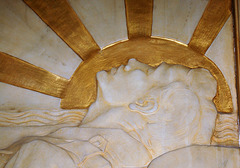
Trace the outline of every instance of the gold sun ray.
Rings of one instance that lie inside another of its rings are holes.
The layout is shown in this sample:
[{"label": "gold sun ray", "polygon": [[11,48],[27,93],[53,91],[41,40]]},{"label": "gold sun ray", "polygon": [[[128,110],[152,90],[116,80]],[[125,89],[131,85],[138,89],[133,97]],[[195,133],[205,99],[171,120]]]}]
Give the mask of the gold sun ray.
[{"label": "gold sun ray", "polygon": [[134,58],[141,62],[149,65],[155,67],[164,62],[171,64],[179,64],[191,68],[203,68],[208,69],[218,82],[216,97],[213,100],[218,111],[223,112],[232,112],[233,107],[231,93],[228,85],[223,75],[216,65],[204,55],[207,49],[211,44],[223,26],[231,12],[230,9],[231,4],[229,0],[220,0],[219,3],[214,0],[210,1],[193,35],[188,46],[174,41],[159,38],[151,37],[153,8],[153,0],[125,0],[127,26],[128,30],[128,36],[130,40],[114,44],[101,50],[66,0],[58,1],[44,1],[24,0],[42,19],[47,24],[84,60],[79,66],[72,76],[70,81],[16,58],[3,53],[1,53],[0,81],[53,96],[62,98],[61,107],[66,109],[83,108],[87,108],[95,101],[97,92],[96,73],[103,70],[109,70],[122,64],[126,65],[129,59]]},{"label": "gold sun ray", "polygon": [[24,0],[25,3],[35,12],[39,15],[39,17],[57,33],[59,37],[61,37],[68,45],[71,48],[84,60],[85,60],[89,57],[90,53],[101,49],[99,47],[81,21],[75,12],[66,0],[49,0],[51,1],[43,0]]},{"label": "gold sun ray", "polygon": [[153,8],[153,0],[125,0],[126,16],[127,23],[128,37],[129,39],[139,37],[150,37],[152,32],[152,28]]},{"label": "gold sun ray", "polygon": [[231,0],[210,0],[195,30],[189,43],[189,47],[190,47],[196,51],[204,55],[209,47],[210,47],[212,43],[220,31],[227,20],[231,14]]},{"label": "gold sun ray", "polygon": [[64,78],[51,73],[43,69],[26,62],[15,57],[14,57],[2,52],[0,52],[0,82],[2,82],[31,90],[39,92],[56,97],[61,98],[63,90],[65,89],[68,83],[68,80]]}]

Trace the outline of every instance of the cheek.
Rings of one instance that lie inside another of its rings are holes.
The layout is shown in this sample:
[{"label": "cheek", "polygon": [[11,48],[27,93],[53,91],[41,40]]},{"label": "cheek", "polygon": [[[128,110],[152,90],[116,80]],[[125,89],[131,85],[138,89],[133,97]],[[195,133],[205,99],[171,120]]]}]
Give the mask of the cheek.
[{"label": "cheek", "polygon": [[198,98],[193,92],[187,89],[175,89],[175,90],[169,93],[165,93],[165,95],[163,95],[162,100],[160,106],[161,116],[160,116],[164,121],[169,123],[170,122],[175,125],[180,127],[189,125],[191,123],[195,120],[196,116],[198,116],[200,112],[200,107],[199,103]]}]

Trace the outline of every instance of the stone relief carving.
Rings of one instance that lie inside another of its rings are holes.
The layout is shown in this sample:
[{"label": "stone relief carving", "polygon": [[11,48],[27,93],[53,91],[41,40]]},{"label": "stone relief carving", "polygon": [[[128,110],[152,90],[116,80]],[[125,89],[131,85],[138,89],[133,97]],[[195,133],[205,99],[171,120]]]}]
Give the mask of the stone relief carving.
[{"label": "stone relief carving", "polygon": [[[19,167],[62,167],[103,168],[112,167],[116,168],[129,167],[146,167],[150,164],[152,160],[168,152],[194,144],[205,145],[210,145],[215,135],[228,134],[227,138],[234,139],[238,139],[235,126],[227,123],[228,118],[221,126],[223,128],[229,128],[227,133],[223,132],[227,129],[215,128],[215,122],[217,115],[219,116],[212,100],[216,94],[217,83],[210,73],[206,70],[201,68],[197,69],[193,69],[187,68],[181,65],[171,65],[164,63],[160,64],[157,68],[153,68],[134,59],[130,59],[127,65],[114,68],[108,72],[104,71],[98,72],[97,76],[98,86],[98,92],[96,101],[90,106],[87,113],[83,111],[77,113],[86,117],[78,117],[82,122],[79,127],[64,127],[45,136],[39,136],[27,137],[19,141],[0,151],[2,154],[2,167],[10,168]],[[23,119],[14,118],[17,114],[7,114],[3,112],[0,113],[1,120],[0,124],[9,126],[18,124],[22,122],[24,126],[30,126],[26,123],[40,123],[47,112],[39,112],[40,119],[35,116],[30,115]],[[66,124],[65,119],[64,121],[54,124]],[[221,122],[225,117],[221,116],[223,119],[220,119],[216,122]],[[43,124],[50,124],[52,122],[47,122]],[[217,129],[217,133],[213,132]],[[154,167],[152,163],[150,167]]]},{"label": "stone relief carving", "polygon": [[[150,168],[157,168],[161,167],[166,168],[170,167],[171,168],[175,167],[182,168],[192,168],[190,167],[199,168],[205,167],[212,168],[236,168],[240,167],[240,159],[239,150],[234,148],[219,147],[213,146],[191,146],[185,148],[179,149],[175,151],[170,152],[167,154],[157,158],[151,162],[151,164],[147,167]],[[174,162],[172,161],[174,158]]]},{"label": "stone relief carving", "polygon": [[86,110],[80,110],[82,111],[76,110],[63,110],[61,111],[57,110],[53,111],[43,110],[27,110],[29,111],[19,112],[13,112],[9,113],[9,112],[0,111],[0,126],[34,126],[55,125],[62,125],[71,126],[69,125],[75,126],[79,125],[84,117],[86,113]]}]

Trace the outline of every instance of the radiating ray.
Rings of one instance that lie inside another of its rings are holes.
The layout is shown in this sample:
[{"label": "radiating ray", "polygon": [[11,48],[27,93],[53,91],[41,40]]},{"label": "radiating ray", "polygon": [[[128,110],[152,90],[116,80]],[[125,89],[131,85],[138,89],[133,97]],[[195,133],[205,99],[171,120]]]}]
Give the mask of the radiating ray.
[{"label": "radiating ray", "polygon": [[209,1],[205,0],[184,0],[184,4],[182,0],[154,0],[153,17],[152,36],[158,36],[163,38],[174,39],[178,41],[180,41],[186,44],[188,44],[197,25]]},{"label": "radiating ray", "polygon": [[72,75],[75,70],[81,62],[81,59],[55,32],[39,18],[30,7],[21,0],[15,0],[5,1],[0,0],[0,40],[1,38],[0,47],[0,51],[17,57],[49,71],[53,73],[69,79]]},{"label": "radiating ray", "polygon": [[231,0],[210,0],[204,12],[202,17],[199,22],[197,26],[189,43],[189,47],[202,54],[206,54],[205,53],[212,43],[218,34],[229,17],[231,13]]},{"label": "radiating ray", "polygon": [[125,7],[124,0],[90,0],[92,1],[86,0],[68,0],[69,3],[72,7],[80,19],[97,43],[101,48],[106,47],[106,46],[111,44],[120,40],[124,40],[128,39],[126,22]]},{"label": "radiating ray", "polygon": [[126,15],[128,32],[128,37],[129,39],[139,37],[149,37],[151,36],[152,28],[153,7],[153,0],[125,0],[126,11]]},{"label": "radiating ray", "polygon": [[92,51],[100,50],[99,47],[81,21],[76,14],[67,1],[68,0],[54,0],[48,1],[24,0],[24,2],[32,8],[34,12],[36,12],[44,22],[50,26],[72,49],[84,60],[86,60]]},{"label": "radiating ray", "polygon": [[67,79],[61,77],[51,73],[39,67],[37,67],[31,64],[17,58],[9,55],[2,52],[0,52],[0,82],[8,83],[9,84],[28,89],[39,92],[56,97],[60,98],[64,89],[66,88],[68,81]]}]

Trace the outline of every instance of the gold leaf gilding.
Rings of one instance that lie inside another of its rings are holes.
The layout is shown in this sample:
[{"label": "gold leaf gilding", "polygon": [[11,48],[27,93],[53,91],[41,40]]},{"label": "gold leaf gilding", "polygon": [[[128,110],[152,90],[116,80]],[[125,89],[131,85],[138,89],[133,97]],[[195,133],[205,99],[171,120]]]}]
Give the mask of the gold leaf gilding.
[{"label": "gold leaf gilding", "polygon": [[153,5],[153,0],[125,0],[126,14],[127,25],[128,33],[128,37],[129,39],[139,37],[150,37],[152,32],[152,25]]},{"label": "gold leaf gilding", "polygon": [[88,57],[89,53],[94,52],[92,51],[100,50],[99,46],[96,43],[75,12],[66,0],[48,0],[50,1],[44,0],[24,0],[24,2],[32,8],[34,12],[36,12],[44,22],[52,28],[58,35],[60,37],[85,61]]},{"label": "gold leaf gilding", "polygon": [[189,47],[190,47],[196,51],[204,55],[209,47],[210,47],[212,43],[220,31],[227,20],[231,14],[231,0],[210,0],[198,24],[195,30],[189,43]]},{"label": "gold leaf gilding", "polygon": [[116,43],[101,50],[66,0],[58,1],[44,1],[24,0],[41,18],[47,24],[84,60],[75,72],[69,82],[65,79],[50,73],[42,69],[6,54],[1,53],[0,81],[7,83],[57,97],[62,97],[61,107],[66,109],[81,108],[87,108],[95,101],[97,92],[96,73],[103,70],[110,70],[111,68],[126,64],[129,59],[134,58],[141,62],[149,65],[155,67],[164,62],[171,64],[179,64],[191,68],[207,68],[217,81],[217,94],[213,100],[219,112],[232,112],[232,100],[230,90],[223,75],[216,65],[211,60],[204,56],[204,54],[212,43],[231,13],[231,0],[210,0],[196,28],[188,46],[170,40],[151,37],[153,6],[153,0],[125,0],[126,12],[126,16],[129,40]]},{"label": "gold leaf gilding", "polygon": [[214,101],[218,111],[223,112],[232,112],[233,108],[232,99],[231,95],[230,90],[223,75],[216,65],[212,61],[206,57],[196,52],[190,48],[185,45],[182,45],[176,42],[164,39],[156,38],[138,38],[115,44],[106,48],[100,52],[97,52],[91,55],[88,60],[82,62],[73,75],[70,81],[63,98],[61,102],[61,107],[66,109],[81,108],[87,108],[95,101],[97,92],[96,73],[103,70],[109,70],[114,67],[117,67],[123,64],[126,65],[129,59],[134,58],[141,62],[149,65],[153,67],[157,66],[163,62],[170,64],[179,64],[191,68],[203,68],[208,69],[217,81],[217,93],[213,101]]},{"label": "gold leaf gilding", "polygon": [[68,83],[68,80],[64,78],[51,73],[41,68],[35,66],[31,64],[17,58],[4,53],[0,52],[0,82],[8,83],[9,84],[28,89],[39,92],[56,97],[57,97],[61,98],[63,90],[65,89]]}]

